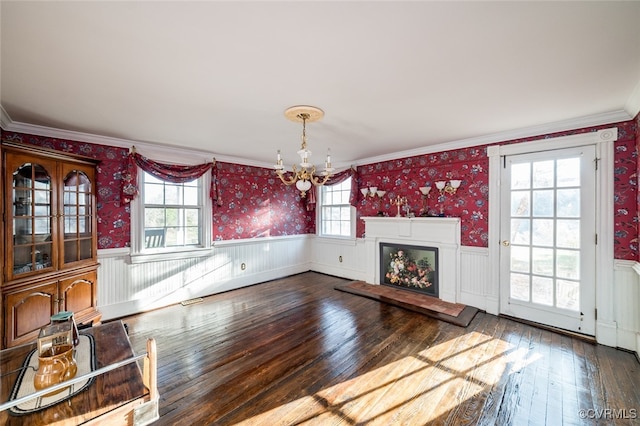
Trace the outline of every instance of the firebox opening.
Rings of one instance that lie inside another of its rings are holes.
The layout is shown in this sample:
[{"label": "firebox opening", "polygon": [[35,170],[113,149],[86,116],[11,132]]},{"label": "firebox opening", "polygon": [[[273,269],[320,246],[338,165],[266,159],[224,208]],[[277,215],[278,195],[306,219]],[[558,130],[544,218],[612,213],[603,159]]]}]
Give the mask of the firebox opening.
[{"label": "firebox opening", "polygon": [[438,267],[438,248],[381,242],[379,247],[380,259],[380,284],[417,292],[439,298]]}]

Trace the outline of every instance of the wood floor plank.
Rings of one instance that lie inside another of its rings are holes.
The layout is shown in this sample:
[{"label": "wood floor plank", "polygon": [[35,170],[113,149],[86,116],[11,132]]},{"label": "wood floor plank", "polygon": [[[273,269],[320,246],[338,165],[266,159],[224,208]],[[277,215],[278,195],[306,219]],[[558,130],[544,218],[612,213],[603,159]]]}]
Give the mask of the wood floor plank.
[{"label": "wood floor plank", "polygon": [[[339,333],[339,337],[330,339],[330,345],[325,347],[324,356],[314,358],[309,368],[295,373],[283,379],[282,385],[273,390],[268,389],[265,398],[282,403],[288,397],[304,398],[309,395],[314,395],[315,400],[321,401],[322,405],[326,407],[330,407],[330,402],[325,398],[315,395],[325,387],[340,383],[356,375],[361,365],[366,365],[370,358],[353,357],[354,353],[360,353],[364,342],[377,348],[369,352],[371,357],[376,357],[378,353],[388,345],[383,337],[383,331],[375,327],[362,328],[362,325],[348,321],[338,321],[347,327]],[[366,324],[374,324],[378,318],[370,315],[376,315],[377,310],[367,309],[357,320],[364,319]],[[288,408],[288,418],[295,418],[295,411]],[[307,410],[301,406],[303,418],[309,415]],[[375,304],[371,305],[367,302],[372,308]]]},{"label": "wood floor plank", "polygon": [[505,323],[498,321],[497,317],[488,316],[486,321],[482,322],[483,326],[481,332],[488,338],[477,351],[477,357],[466,365],[460,367],[466,369],[465,375],[468,385],[462,389],[458,397],[459,401],[451,411],[446,422],[452,424],[468,425],[476,423],[483,408],[487,395],[486,389],[492,385],[493,378],[499,375],[501,366],[499,361],[501,357],[501,350],[506,350],[506,345],[494,336],[501,334]]},{"label": "wood floor plank", "polygon": [[[491,340],[478,329],[471,329],[465,334],[454,339],[455,343],[451,345],[449,354],[438,360],[431,357],[430,362],[441,372],[443,380],[438,382],[437,392],[431,392],[433,395],[422,395],[427,398],[414,399],[412,408],[409,404],[406,410],[413,408],[415,412],[412,417],[406,418],[416,421],[422,418],[429,417],[445,423],[449,421],[459,422],[456,413],[458,404],[465,400],[470,388],[475,391],[484,385],[475,381],[468,375],[469,369],[477,360],[481,351],[479,348]],[[423,403],[428,401],[428,404]]]},{"label": "wood floor plank", "polygon": [[530,330],[522,324],[509,321],[505,325],[501,333],[495,337],[501,340],[504,344],[499,360],[499,368],[497,377],[492,378],[494,384],[490,387],[480,420],[481,424],[491,425],[498,424],[508,424],[513,421],[514,411],[518,409],[518,392],[520,388],[520,378],[514,366],[521,362],[520,358],[514,356],[517,352],[520,344],[523,339],[523,333]]},{"label": "wood floor plank", "polygon": [[[159,425],[397,425],[492,425],[595,424],[597,419],[579,417],[580,409],[640,408],[640,365],[633,354],[589,343],[485,313],[478,313],[466,329],[410,311],[333,289],[349,280],[316,273],[306,273],[205,298],[201,303],[185,306],[178,305],[122,319],[128,324],[131,342],[136,352],[144,352],[147,337],[156,337],[158,349],[158,384],[161,397]],[[612,424],[631,425],[636,419],[616,419]]]},{"label": "wood floor plank", "polygon": [[410,424],[419,423],[426,419],[433,419],[441,415],[442,401],[452,380],[456,380],[455,371],[450,368],[451,359],[464,349],[463,343],[464,339],[460,339],[460,334],[447,325],[443,328],[438,340],[428,347],[423,348],[417,353],[416,358],[424,362],[425,366],[413,376],[413,380],[418,383],[408,391],[404,389],[400,395],[407,401],[399,407],[391,407],[395,410],[392,415],[393,422],[390,424]]},{"label": "wood floor plank", "polygon": [[[372,424],[395,424],[395,418],[402,410],[407,405],[414,401],[421,399],[420,385],[424,377],[425,371],[431,367],[428,363],[418,355],[420,348],[424,347],[426,338],[420,329],[415,333],[405,333],[403,337],[405,343],[402,351],[396,347],[384,357],[378,360],[374,370],[369,372],[365,380],[361,376],[350,388],[351,394],[359,395],[343,408],[350,418],[356,418]],[[411,389],[410,394],[405,391]]]},{"label": "wood floor plank", "polygon": [[486,324],[482,332],[491,338],[489,341],[483,344],[481,357],[476,360],[474,364],[468,365],[467,380],[471,380],[483,386],[480,390],[468,396],[467,399],[456,406],[454,411],[458,416],[462,424],[475,424],[483,410],[488,397],[488,390],[493,383],[495,377],[498,377],[502,371],[501,359],[501,355],[507,346],[499,339],[494,337],[501,334],[505,323],[498,321],[497,317],[492,316],[488,316],[481,324]]},{"label": "wood floor plank", "polygon": [[576,340],[572,341],[573,347],[574,367],[575,365],[574,375],[576,383],[578,406],[578,410],[595,405],[592,397],[591,388],[592,384],[589,379],[589,363],[590,361],[586,353],[596,345]]}]

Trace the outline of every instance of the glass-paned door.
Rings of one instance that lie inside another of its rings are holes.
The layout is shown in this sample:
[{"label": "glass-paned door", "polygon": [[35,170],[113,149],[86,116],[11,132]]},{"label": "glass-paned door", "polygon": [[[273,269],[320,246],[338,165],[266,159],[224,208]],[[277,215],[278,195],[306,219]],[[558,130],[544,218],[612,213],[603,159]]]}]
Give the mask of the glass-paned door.
[{"label": "glass-paned door", "polygon": [[501,178],[501,313],[565,329],[591,335],[595,334],[595,191],[595,147],[589,146],[505,157]]},{"label": "glass-paned door", "polygon": [[87,176],[88,171],[75,169],[65,172],[62,196],[62,223],[64,240],[61,258],[64,264],[90,259],[96,255],[93,251],[93,203],[94,197],[91,177]]},{"label": "glass-paned door", "polygon": [[[16,158],[17,162],[13,164],[7,164],[7,168],[12,167],[14,171],[11,184],[12,198],[12,210],[8,213],[12,219],[11,223],[12,243],[7,248],[11,253],[12,263],[10,267],[9,275],[15,277],[33,272],[46,270],[53,267],[53,241],[55,234],[53,230],[55,215],[52,203],[53,196],[52,189],[52,177],[49,170],[56,170],[51,164],[41,164],[29,162],[20,163],[20,158]],[[14,159],[10,156],[7,163],[12,163]]]}]

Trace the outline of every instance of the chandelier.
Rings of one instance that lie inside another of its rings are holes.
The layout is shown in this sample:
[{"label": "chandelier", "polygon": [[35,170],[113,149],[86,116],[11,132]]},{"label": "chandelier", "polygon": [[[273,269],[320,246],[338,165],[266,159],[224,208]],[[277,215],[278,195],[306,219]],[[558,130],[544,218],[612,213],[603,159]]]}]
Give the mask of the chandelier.
[{"label": "chandelier", "polygon": [[331,166],[331,162],[330,151],[328,150],[324,168],[319,177],[315,175],[316,169],[314,165],[308,162],[312,152],[307,148],[306,129],[306,123],[320,120],[325,113],[320,109],[312,106],[299,105],[288,108],[284,113],[286,118],[293,121],[302,122],[302,137],[301,149],[297,152],[301,159],[299,171],[296,167],[296,165],[292,165],[292,173],[288,176],[284,169],[283,162],[280,150],[277,151],[277,162],[274,167],[276,173],[282,182],[288,186],[295,183],[296,187],[300,192],[302,198],[306,197],[306,193],[311,189],[312,185],[319,186],[324,185],[331,176],[334,169]]}]

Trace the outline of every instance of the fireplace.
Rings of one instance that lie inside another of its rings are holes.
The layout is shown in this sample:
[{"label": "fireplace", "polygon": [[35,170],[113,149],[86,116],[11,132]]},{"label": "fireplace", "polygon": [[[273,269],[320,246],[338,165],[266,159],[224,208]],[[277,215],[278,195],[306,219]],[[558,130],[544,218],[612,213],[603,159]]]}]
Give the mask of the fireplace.
[{"label": "fireplace", "polygon": [[438,267],[438,248],[385,242],[380,242],[378,251],[380,256],[380,284],[416,292],[439,298]]},{"label": "fireplace", "polygon": [[413,250],[432,251],[433,264],[431,266],[437,273],[433,280],[430,291],[437,290],[437,297],[442,300],[453,303],[457,302],[460,283],[460,219],[433,217],[426,218],[384,217],[363,217],[365,224],[365,244],[364,259],[366,270],[365,282],[384,286],[384,280],[391,258],[390,254],[381,254],[383,244],[388,244],[393,247]]}]

